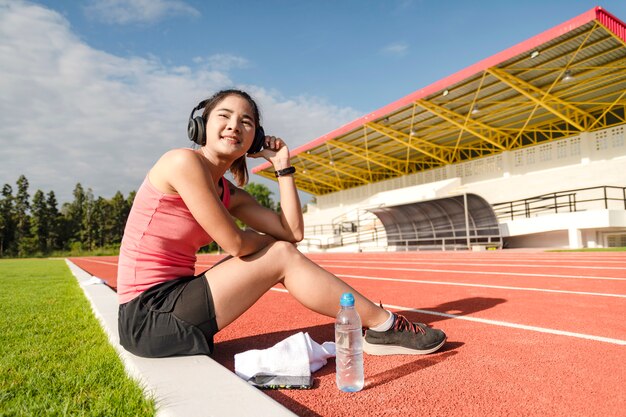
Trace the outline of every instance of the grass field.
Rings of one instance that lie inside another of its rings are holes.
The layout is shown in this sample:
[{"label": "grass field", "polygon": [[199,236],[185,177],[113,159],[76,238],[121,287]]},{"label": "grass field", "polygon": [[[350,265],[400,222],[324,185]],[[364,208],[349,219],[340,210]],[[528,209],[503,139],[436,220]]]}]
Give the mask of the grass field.
[{"label": "grass field", "polygon": [[0,260],[0,416],[49,416],[53,415],[92,416],[150,416],[155,414],[155,405],[153,399],[146,399],[137,383],[126,375],[122,364],[91,310],[90,306],[78,284],[63,260],[35,259]]}]

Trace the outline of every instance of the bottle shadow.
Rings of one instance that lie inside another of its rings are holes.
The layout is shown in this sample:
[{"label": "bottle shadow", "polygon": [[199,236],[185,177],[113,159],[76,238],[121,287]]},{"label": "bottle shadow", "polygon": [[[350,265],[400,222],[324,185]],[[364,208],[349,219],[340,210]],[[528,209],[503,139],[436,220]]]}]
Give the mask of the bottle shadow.
[{"label": "bottle shadow", "polygon": [[425,356],[408,363],[396,367],[379,373],[375,375],[369,376],[365,379],[365,383],[364,390],[368,390],[387,383],[397,380],[406,376],[438,364],[458,354],[457,349],[464,344],[463,343],[455,342],[450,342],[445,344],[446,351],[442,353],[438,351],[436,354]]},{"label": "bottle shadow", "polygon": [[[420,357],[420,358],[410,362],[387,370],[371,376],[366,377],[363,391],[367,391],[379,386],[386,384],[445,361],[458,353],[456,349],[463,345],[463,343],[457,342],[449,342],[441,350],[434,354]],[[321,417],[321,415],[315,412],[306,406],[290,397],[290,396],[279,391],[265,391],[269,396],[296,414],[301,417]],[[334,367],[326,366],[315,374],[319,377],[334,373]],[[319,388],[319,378],[316,378],[312,389]]]},{"label": "bottle shadow", "polygon": [[[436,352],[428,355],[415,355],[416,359],[410,362],[382,372],[378,374],[366,377],[364,389],[369,389],[403,377],[418,371],[424,369],[442,362],[453,356],[458,355],[458,349],[464,345],[464,342],[452,341],[446,341],[443,347]],[[320,377],[335,373],[335,368],[331,366],[325,366],[315,373],[316,377]],[[383,360],[387,356],[374,356],[365,354],[365,360],[376,358]]]}]

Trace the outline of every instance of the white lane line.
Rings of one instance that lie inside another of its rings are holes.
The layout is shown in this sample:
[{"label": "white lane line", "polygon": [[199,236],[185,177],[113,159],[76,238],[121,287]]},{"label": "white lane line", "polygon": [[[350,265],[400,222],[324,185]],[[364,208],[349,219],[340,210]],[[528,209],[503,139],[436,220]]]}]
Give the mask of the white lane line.
[{"label": "white lane line", "polygon": [[552,265],[529,264],[499,263],[460,262],[452,260],[427,261],[421,260],[364,260],[332,259],[325,262],[337,262],[354,264],[356,261],[360,264],[408,264],[431,265],[442,265],[477,266],[500,267],[544,268],[578,269],[589,269],[612,270],[626,270],[626,267],[600,266]]},{"label": "white lane line", "polygon": [[337,274],[338,277],[382,281],[386,281],[421,284],[441,285],[460,286],[486,288],[501,289],[521,291],[529,291],[555,293],[598,296],[622,298],[626,298],[626,295],[619,294],[588,292],[575,291],[559,290],[525,287],[501,286],[497,285],[477,284],[450,282],[415,280],[395,278],[391,278],[375,277],[355,275]]},{"label": "white lane line", "polygon": [[475,271],[461,270],[441,269],[419,268],[411,268],[389,267],[384,266],[379,268],[374,268],[369,266],[347,265],[343,265],[320,263],[319,265],[325,268],[331,267],[353,269],[367,269],[365,270],[380,269],[394,271],[421,272],[452,273],[478,275],[520,276],[529,277],[577,279],[598,280],[603,280],[626,281],[626,278],[613,277],[595,276],[570,275],[552,274],[523,273],[508,271],[501,272],[487,271]]},{"label": "white lane line", "polygon": [[[538,332],[564,336],[574,337],[589,340],[597,341],[626,346],[626,340],[617,339],[580,333],[565,331],[560,330],[520,324],[496,320],[485,319],[467,316],[462,316],[434,311],[417,309],[401,306],[385,304],[385,307],[403,311],[408,311],[438,316],[475,322],[486,324]],[[287,289],[275,288],[271,288],[272,291],[288,293]]]},{"label": "white lane line", "polygon": [[[614,339],[605,337],[589,335],[552,329],[493,320],[462,316],[426,310],[414,309],[406,307],[391,305],[385,305],[390,308],[427,314],[488,324],[521,329],[552,334],[561,335],[621,345],[626,345],[626,340]],[[346,277],[373,280],[392,281],[415,283],[450,285],[493,288],[532,291],[561,293],[626,298],[626,295],[583,292],[579,292],[559,290],[551,290],[532,288],[526,288],[472,284],[426,281],[405,280],[392,278],[383,278],[359,276],[347,275],[339,275],[342,277]],[[107,264],[117,264],[116,262],[102,261],[98,261],[92,260],[92,262]],[[271,290],[281,292],[288,293],[287,289],[271,288]]]},{"label": "white lane line", "polygon": [[[502,265],[502,262],[518,264],[522,259],[494,259],[452,258],[443,258],[439,257],[423,258],[399,258],[389,257],[379,260],[375,259],[364,260],[360,259],[340,258],[327,257],[325,258],[311,258],[316,262],[334,262],[383,263],[431,263],[435,262],[442,263],[466,263],[469,265],[480,263],[492,263],[495,265]],[[607,260],[595,262],[582,260],[568,259],[553,260],[524,258],[523,261],[528,262],[520,266],[547,267],[566,267],[602,269],[609,264],[608,269],[626,269],[626,261],[613,261]],[[554,265],[555,261],[561,265]],[[592,263],[593,265],[585,266]]]},{"label": "white lane line", "polygon": [[89,258],[83,258],[85,259],[80,259],[83,261],[97,263],[111,265],[117,265],[117,262],[108,261],[96,260]]},{"label": "white lane line", "polygon": [[552,334],[580,338],[590,340],[603,342],[626,346],[626,340],[617,339],[580,333],[547,328],[520,324],[496,320],[485,319],[467,316],[463,316],[427,310],[408,308],[403,306],[385,305],[387,307],[404,311],[409,311],[426,314],[475,322],[499,326]]},{"label": "white lane line", "polygon": [[[337,276],[364,279],[416,283],[476,287],[530,291],[560,293],[581,295],[604,296],[609,297],[626,298],[626,295],[618,294],[587,292],[545,289],[528,287],[496,286],[498,285],[477,284],[416,280],[411,280],[395,278],[390,278],[372,277],[341,274],[337,274]],[[421,272],[454,272],[458,273],[492,275],[513,275],[563,278],[592,279],[625,280],[620,278],[604,277],[565,276],[557,275],[526,274],[518,273],[500,273],[478,272],[443,270],[417,269],[393,268],[383,268],[391,270],[399,270]],[[117,262],[89,260],[92,262],[113,265],[117,265]],[[210,267],[215,264],[202,264],[198,263],[197,266],[206,267]],[[372,269],[365,267],[349,266],[352,269]],[[346,268],[345,266],[337,265],[323,265],[326,266],[333,266],[341,268]]]}]

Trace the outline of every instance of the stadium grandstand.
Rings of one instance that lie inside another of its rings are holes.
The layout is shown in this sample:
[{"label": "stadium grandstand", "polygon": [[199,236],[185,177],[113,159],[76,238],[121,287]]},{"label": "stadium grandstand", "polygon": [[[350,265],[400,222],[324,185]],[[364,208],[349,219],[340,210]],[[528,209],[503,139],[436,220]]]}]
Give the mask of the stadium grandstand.
[{"label": "stadium grandstand", "polygon": [[[297,168],[296,181],[298,188],[316,197],[305,209],[306,236],[299,248],[304,251],[433,250],[520,248],[569,248],[626,246],[626,24],[599,6],[585,13],[417,91],[345,125],[292,151],[292,164]],[[252,172],[275,180],[270,163],[257,166]]]}]

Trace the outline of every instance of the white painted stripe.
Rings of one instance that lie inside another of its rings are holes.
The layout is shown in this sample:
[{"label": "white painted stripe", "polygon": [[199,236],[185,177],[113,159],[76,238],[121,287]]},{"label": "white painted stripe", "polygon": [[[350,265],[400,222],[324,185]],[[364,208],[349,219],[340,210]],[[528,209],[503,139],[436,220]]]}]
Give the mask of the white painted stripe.
[{"label": "white painted stripe", "polygon": [[578,338],[609,343],[626,346],[626,340],[617,339],[580,333],[566,331],[541,327],[526,325],[495,320],[485,319],[467,316],[463,316],[427,310],[416,309],[392,305],[385,305],[385,307],[405,311],[409,311],[426,314],[481,323],[493,325],[513,328],[551,334],[574,337]]},{"label": "white painted stripe", "polygon": [[433,260],[429,261],[421,260],[366,260],[332,259],[325,262],[337,262],[355,264],[353,263],[364,264],[391,264],[393,265],[402,264],[437,265],[443,265],[476,266],[501,267],[541,268],[581,269],[618,270],[626,270],[626,267],[598,266],[560,265],[543,265],[535,263],[518,264],[512,263],[490,263],[468,262],[460,262],[453,260]]},{"label": "white painted stripe", "polygon": [[[587,264],[593,264],[588,267],[603,269],[604,266],[614,264],[608,268],[615,268],[622,269],[626,268],[626,260],[613,260],[605,259],[601,260],[569,259],[555,259],[533,258],[522,257],[510,258],[481,258],[459,257],[455,256],[451,257],[442,257],[438,256],[424,257],[399,257],[389,256],[379,260],[382,262],[394,262],[401,263],[424,262],[433,262],[448,263],[465,262],[472,264],[479,262],[491,262],[497,264],[501,262],[512,263],[518,263],[522,261],[529,263],[522,266],[530,266],[531,263],[539,267],[544,264],[548,264],[549,267],[553,266],[558,267],[550,264],[559,263],[562,265],[566,263],[568,267],[577,264],[576,268],[585,268]],[[318,257],[311,258],[317,262],[356,262],[360,263],[364,260],[358,258]],[[380,262],[376,258],[364,262]]]},{"label": "white painted stripe", "polygon": [[[514,328],[531,331],[578,338],[626,346],[626,340],[617,339],[560,330],[540,327],[507,322],[503,321],[486,319],[467,316],[462,316],[434,311],[417,309],[401,306],[386,304],[384,306],[396,310],[407,311],[438,316],[475,322],[491,325]],[[272,291],[288,293],[287,289],[277,288],[271,288]]]},{"label": "white painted stripe", "polygon": [[[399,310],[408,311],[475,322],[486,324],[532,331],[551,334],[566,336],[626,346],[626,340],[616,339],[579,333],[513,323],[495,320],[485,319],[467,316],[462,316],[434,311],[417,309],[406,307],[386,304],[386,307]],[[459,283],[428,281],[409,280],[390,278],[371,277],[350,275],[338,275],[342,277],[372,280],[389,281],[429,284],[480,287],[502,289],[559,293],[626,298],[626,295],[601,293],[583,292],[529,288]],[[93,262],[113,265],[117,262],[89,260]],[[277,292],[288,293],[287,289],[275,288],[270,289]]]},{"label": "white painted stripe", "polygon": [[455,273],[460,274],[483,275],[514,276],[552,278],[578,279],[597,280],[603,280],[626,281],[626,278],[595,276],[568,275],[552,274],[525,273],[506,271],[502,272],[484,271],[453,270],[449,269],[412,268],[387,267],[373,268],[368,266],[328,264],[320,263],[319,265],[326,268],[331,267],[353,269],[364,269],[368,270],[377,269],[382,269],[388,271],[428,272],[443,273]]},{"label": "white painted stripe", "polygon": [[497,285],[477,284],[450,282],[433,281],[404,279],[396,278],[389,278],[353,275],[341,274],[337,274],[338,277],[383,281],[387,281],[409,283],[423,284],[461,286],[485,288],[502,289],[521,291],[529,291],[555,293],[559,293],[579,295],[604,296],[609,297],[626,298],[626,295],[606,293],[587,292],[560,290],[544,289],[540,288],[524,287],[502,286]]},{"label": "white painted stripe", "polygon": [[91,258],[83,258],[82,261],[84,261],[96,263],[111,265],[117,265],[117,262],[109,261],[96,260]]}]

